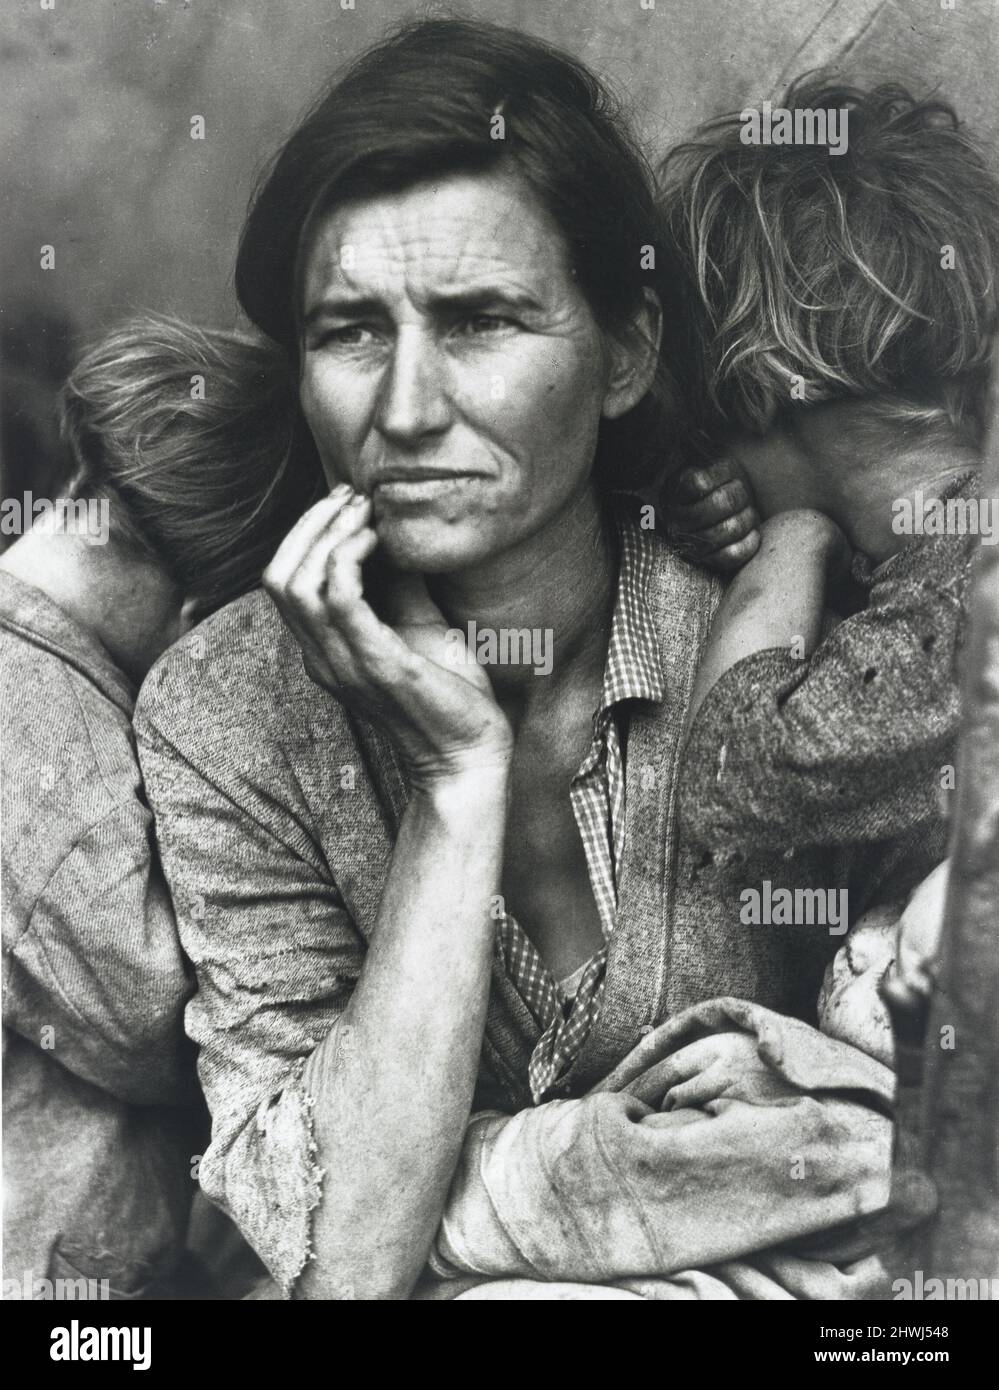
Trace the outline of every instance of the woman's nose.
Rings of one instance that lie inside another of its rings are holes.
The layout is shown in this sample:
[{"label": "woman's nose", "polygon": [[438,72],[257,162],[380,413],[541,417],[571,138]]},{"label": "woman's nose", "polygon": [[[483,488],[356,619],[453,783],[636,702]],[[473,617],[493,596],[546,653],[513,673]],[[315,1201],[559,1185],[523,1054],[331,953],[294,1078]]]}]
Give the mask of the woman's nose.
[{"label": "woman's nose", "polygon": [[439,346],[431,336],[412,326],[406,326],[399,330],[388,371],[382,383],[378,411],[378,427],[385,436],[401,443],[413,443],[428,435],[442,432],[451,422],[448,365]]}]

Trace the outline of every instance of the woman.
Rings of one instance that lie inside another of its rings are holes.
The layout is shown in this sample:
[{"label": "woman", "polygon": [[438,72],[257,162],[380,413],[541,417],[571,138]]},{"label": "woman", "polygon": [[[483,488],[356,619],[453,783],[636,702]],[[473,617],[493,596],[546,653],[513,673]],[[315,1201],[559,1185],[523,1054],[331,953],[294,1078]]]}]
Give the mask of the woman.
[{"label": "woman", "polygon": [[[687,700],[719,589],[668,549],[644,514],[610,495],[651,481],[663,448],[665,371],[656,349],[669,277],[656,259],[656,213],[647,171],[594,77],[572,59],[518,33],[479,24],[423,22],[363,55],[289,139],[255,200],[241,245],[236,284],[250,318],[285,347],[299,374],[301,404],[332,489],[284,541],[259,593],[231,605],[154,668],[140,698],[136,729],[183,941],[200,978],[189,1021],[215,1126],[200,1172],[207,1193],[230,1211],[289,1296],[406,1298],[419,1286],[460,1164],[526,1115],[635,1129],[626,1100],[609,1094],[552,1107],[600,1082],[652,1027],[698,1001],[728,994],[808,1019],[836,940],[821,926],[748,930],[739,923],[739,886],[756,882],[850,888],[855,914],[867,882],[886,884],[913,846],[884,847],[878,857],[812,854],[743,864],[739,884],[687,850],[675,827],[674,785]],[[672,1267],[766,1246],[882,1204],[887,1176],[888,1125],[850,1095],[761,1109],[742,1100],[661,1162],[657,1203],[691,1234]],[[752,1190],[759,1222],[729,1246],[732,1212]],[[722,1027],[716,1065],[737,1067],[739,1042]],[[784,1160],[804,1152],[810,1176],[788,1184]],[[537,674],[535,635],[553,656],[549,675]],[[828,1145],[831,1133],[852,1146],[848,1163]],[[468,1116],[489,1105],[488,1134]],[[552,1249],[544,1277],[563,1277]],[[509,658],[482,668],[490,649]]]}]

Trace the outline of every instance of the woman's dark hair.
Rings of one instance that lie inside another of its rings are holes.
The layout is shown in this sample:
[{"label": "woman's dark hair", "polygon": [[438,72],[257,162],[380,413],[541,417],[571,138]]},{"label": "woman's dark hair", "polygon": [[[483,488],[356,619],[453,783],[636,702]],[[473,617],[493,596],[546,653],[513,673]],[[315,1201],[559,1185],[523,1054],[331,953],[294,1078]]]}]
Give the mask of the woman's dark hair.
[{"label": "woman's dark hair", "polygon": [[[275,158],[257,191],[242,236],[235,276],[237,295],[250,318],[298,361],[301,268],[316,220],[346,201],[400,192],[420,182],[455,172],[515,171],[559,227],[567,245],[572,272],[601,329],[611,337],[622,334],[641,303],[645,286],[664,296],[672,277],[664,273],[653,177],[612,96],[583,64],[540,40],[508,28],[465,20],[427,20],[408,24],[356,60],[304,118]],[[602,421],[597,474],[607,487],[641,486],[662,470],[672,394],[665,376],[623,421]]]}]

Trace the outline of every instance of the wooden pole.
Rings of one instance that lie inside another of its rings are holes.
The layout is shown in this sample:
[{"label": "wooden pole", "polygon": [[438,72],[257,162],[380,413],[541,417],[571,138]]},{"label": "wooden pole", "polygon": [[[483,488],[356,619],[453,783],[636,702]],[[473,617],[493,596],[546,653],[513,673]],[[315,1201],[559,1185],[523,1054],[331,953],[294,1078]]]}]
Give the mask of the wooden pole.
[{"label": "wooden pole", "polygon": [[[925,1043],[920,1135],[921,1166],[934,1182],[939,1196],[938,1213],[915,1241],[915,1252],[927,1277],[967,1281],[999,1278],[999,543],[979,543],[969,616],[969,638],[965,653],[964,714],[958,755],[950,871],[938,984],[932,1000]],[[999,517],[999,371],[994,371],[981,497]]]}]

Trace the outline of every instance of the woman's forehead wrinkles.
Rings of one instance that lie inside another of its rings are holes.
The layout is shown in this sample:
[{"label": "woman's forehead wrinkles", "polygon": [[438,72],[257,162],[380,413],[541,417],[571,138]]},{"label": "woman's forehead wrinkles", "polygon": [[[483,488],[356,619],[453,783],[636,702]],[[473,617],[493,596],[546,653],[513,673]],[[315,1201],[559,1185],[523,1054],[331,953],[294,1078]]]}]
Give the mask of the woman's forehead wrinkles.
[{"label": "woman's forehead wrinkles", "polygon": [[346,226],[341,230],[330,226],[310,259],[306,285],[307,299],[314,300],[324,295],[404,297],[422,303],[463,294],[494,292],[530,297],[542,301],[550,299],[562,265],[549,242],[511,238],[500,242],[472,230],[462,241],[455,238],[455,229],[419,228],[391,238],[358,235],[359,230]]},{"label": "woman's forehead wrinkles", "polygon": [[422,298],[492,283],[548,295],[566,260],[560,236],[534,201],[511,188],[505,180],[487,185],[475,180],[457,180],[438,188],[419,188],[408,193],[352,205],[334,212],[318,235],[309,261],[306,290],[310,299],[324,291],[408,293]]}]

